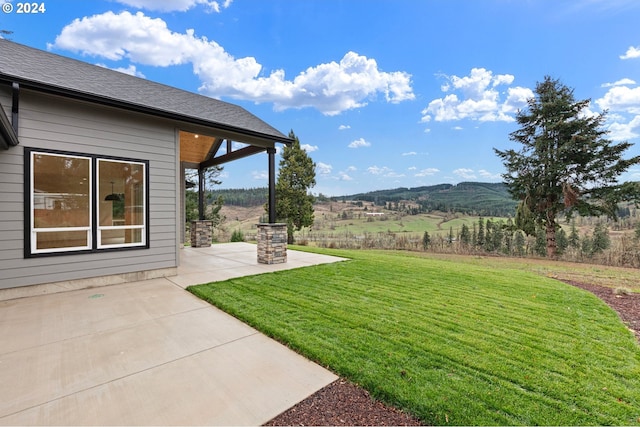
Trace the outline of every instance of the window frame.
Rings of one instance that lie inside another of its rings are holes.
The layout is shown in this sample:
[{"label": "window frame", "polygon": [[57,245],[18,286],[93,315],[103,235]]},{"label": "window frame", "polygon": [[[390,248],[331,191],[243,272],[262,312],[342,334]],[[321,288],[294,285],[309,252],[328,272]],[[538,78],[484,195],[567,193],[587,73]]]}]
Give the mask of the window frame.
[{"label": "window frame", "polygon": [[[24,257],[26,258],[108,252],[128,250],[149,249],[150,245],[149,202],[149,160],[91,154],[57,150],[24,147],[24,156]],[[88,227],[43,228],[36,231],[34,219],[34,188],[33,159],[36,154],[89,159],[89,211],[90,219],[88,229],[88,244],[80,247],[37,249],[35,239],[38,232],[73,231],[85,231]],[[98,217],[99,209],[99,187],[98,183],[99,175],[98,160],[139,164],[144,168],[143,176],[144,182],[142,200],[143,204],[142,225],[116,226],[100,226]],[[105,244],[98,240],[102,230],[116,230],[119,229],[137,229],[142,230],[141,243]]]}]

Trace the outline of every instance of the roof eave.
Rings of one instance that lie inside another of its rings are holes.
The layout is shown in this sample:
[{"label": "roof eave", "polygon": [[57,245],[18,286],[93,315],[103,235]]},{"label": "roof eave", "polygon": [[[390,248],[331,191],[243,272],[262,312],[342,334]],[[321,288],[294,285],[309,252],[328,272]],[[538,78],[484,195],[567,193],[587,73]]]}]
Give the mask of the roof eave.
[{"label": "roof eave", "polygon": [[295,141],[285,136],[271,135],[249,130],[212,121],[205,120],[160,109],[156,109],[141,105],[111,98],[98,96],[94,94],[71,90],[72,89],[50,85],[5,75],[1,75],[0,80],[10,83],[19,83],[22,88],[34,90],[46,93],[118,108],[150,115],[189,123],[202,126],[213,128],[223,133],[221,136],[227,137],[239,142],[266,147],[272,146],[276,143],[291,144]]}]

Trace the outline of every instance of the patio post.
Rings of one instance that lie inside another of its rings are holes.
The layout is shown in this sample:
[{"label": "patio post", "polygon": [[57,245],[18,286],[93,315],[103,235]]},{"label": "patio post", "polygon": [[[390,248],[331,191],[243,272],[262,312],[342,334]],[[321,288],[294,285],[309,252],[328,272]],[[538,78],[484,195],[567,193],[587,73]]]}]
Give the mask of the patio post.
[{"label": "patio post", "polygon": [[199,220],[205,220],[205,205],[204,201],[205,193],[205,169],[199,167],[198,172],[198,181],[199,179],[198,188],[198,210]]},{"label": "patio post", "polygon": [[275,172],[275,155],[276,151],[275,148],[267,148],[269,168],[269,189],[268,212],[268,219],[270,224],[274,224],[276,221],[276,202],[275,187],[276,183]]}]

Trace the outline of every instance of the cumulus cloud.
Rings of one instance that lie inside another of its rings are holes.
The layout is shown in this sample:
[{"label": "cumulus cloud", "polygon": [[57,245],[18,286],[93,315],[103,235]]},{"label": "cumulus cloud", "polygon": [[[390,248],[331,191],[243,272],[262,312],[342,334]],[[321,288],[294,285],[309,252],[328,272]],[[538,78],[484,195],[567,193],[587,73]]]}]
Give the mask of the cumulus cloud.
[{"label": "cumulus cloud", "polygon": [[110,12],[77,19],[64,28],[49,47],[71,51],[115,61],[126,60],[139,64],[162,67],[185,64],[191,64],[194,72],[201,80],[200,92],[210,96],[273,103],[275,111],[312,107],[327,115],[336,115],[344,111],[365,106],[369,102],[380,97],[391,104],[415,99],[410,74],[401,71],[389,72],[381,71],[375,59],[360,55],[355,52],[347,52],[340,60],[309,67],[290,80],[286,78],[284,69],[277,69],[269,72],[253,57],[236,58],[214,41],[196,35],[192,28],[182,33],[171,31],[162,19],[149,17],[140,12],[133,14],[126,11],[117,13]]},{"label": "cumulus cloud", "polygon": [[453,171],[454,174],[464,179],[475,179],[477,178],[474,172],[474,170],[466,168],[460,168]]},{"label": "cumulus cloud", "polygon": [[423,169],[414,175],[414,176],[419,177],[433,176],[434,175],[441,171],[440,170],[436,168],[426,168],[428,169]]},{"label": "cumulus cloud", "polygon": [[385,166],[383,167],[373,166],[369,166],[371,167],[367,168],[367,172],[373,175],[384,175],[393,171],[389,168]]},{"label": "cumulus cloud", "polygon": [[321,175],[326,175],[331,174],[333,168],[332,165],[320,162],[319,162],[317,163],[316,164],[316,171]]},{"label": "cumulus cloud", "polygon": [[305,144],[301,144],[300,147],[300,148],[308,153],[313,152],[319,150],[319,147],[316,145]]},{"label": "cumulus cloud", "polygon": [[346,171],[348,172],[352,172],[357,171],[357,168],[354,166],[351,166],[347,167]]},{"label": "cumulus cloud", "polygon": [[343,171],[342,171],[338,173],[338,179],[342,181],[351,181],[354,179],[347,173]]},{"label": "cumulus cloud", "polygon": [[417,155],[417,152],[413,151],[409,152],[406,152],[402,153],[402,156],[413,156]]},{"label": "cumulus cloud", "polygon": [[632,59],[636,58],[640,58],[640,46],[636,47],[632,46],[630,46],[626,52],[625,54],[618,56],[623,60]]},{"label": "cumulus cloud", "polygon": [[502,179],[501,174],[497,173],[492,173],[486,170],[482,169],[478,171],[478,173],[481,178],[492,180],[500,180]]},{"label": "cumulus cloud", "polygon": [[349,125],[341,125],[337,128],[340,130],[346,130],[351,128],[351,126]]},{"label": "cumulus cloud", "polygon": [[640,114],[640,87],[630,88],[626,86],[615,86],[610,88],[604,96],[596,101],[596,103],[602,110],[622,111],[634,114]]},{"label": "cumulus cloud", "polygon": [[609,133],[608,137],[615,141],[624,141],[635,138],[640,136],[640,115],[636,115],[635,117],[628,122],[622,122],[617,121],[609,124],[608,129]]},{"label": "cumulus cloud", "polygon": [[602,98],[596,100],[595,104],[603,110],[608,110],[606,127],[609,132],[608,137],[615,141],[622,141],[640,137],[640,86],[630,87],[637,83],[630,79],[623,79],[614,83],[602,85],[609,88]]},{"label": "cumulus cloud", "polygon": [[169,12],[174,11],[183,12],[200,5],[204,5],[207,11],[220,13],[221,9],[228,8],[232,2],[232,0],[226,0],[221,3],[217,1],[205,0],[115,0],[118,2],[125,5],[147,10],[165,12]]},{"label": "cumulus cloud", "polygon": [[534,96],[530,89],[522,87],[509,87],[506,91],[501,93],[498,89],[499,86],[510,86],[516,77],[508,74],[496,75],[491,71],[481,68],[473,68],[468,76],[462,77],[454,76],[441,76],[448,80],[441,88],[443,92],[448,93],[444,97],[432,100],[422,112],[421,122],[427,123],[432,120],[439,121],[454,121],[466,119],[481,121],[502,121],[509,122],[514,121],[513,115],[517,110],[526,106],[526,100]]},{"label": "cumulus cloud", "polygon": [[637,83],[633,80],[628,78],[624,78],[622,79],[612,83],[605,83],[600,86],[606,88],[610,87],[628,85],[634,85]]},{"label": "cumulus cloud", "polygon": [[252,171],[251,174],[253,179],[256,180],[265,181],[263,180],[268,180],[269,176],[268,171],[262,170],[260,171]]},{"label": "cumulus cloud", "polygon": [[353,148],[370,147],[371,145],[371,143],[365,140],[363,139],[365,138],[359,138],[359,139],[352,141],[348,146],[349,148]]}]

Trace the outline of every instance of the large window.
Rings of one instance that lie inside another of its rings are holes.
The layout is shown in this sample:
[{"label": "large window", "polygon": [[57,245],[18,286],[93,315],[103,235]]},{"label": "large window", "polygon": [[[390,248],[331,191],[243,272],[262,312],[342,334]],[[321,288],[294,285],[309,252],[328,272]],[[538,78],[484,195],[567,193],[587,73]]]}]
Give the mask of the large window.
[{"label": "large window", "polygon": [[53,253],[128,248],[148,247],[148,207],[147,184],[148,162],[143,161],[38,150],[26,148],[25,153],[26,174],[28,178],[28,207],[25,218],[29,235],[26,239],[25,256]]}]

